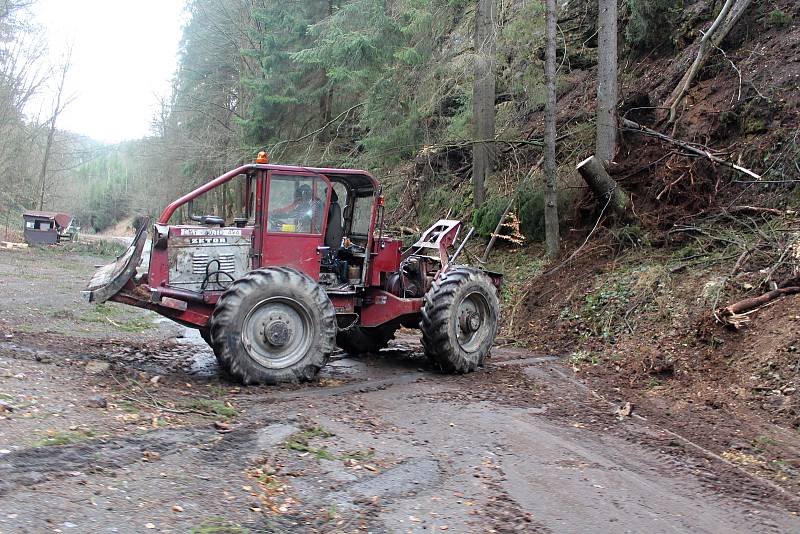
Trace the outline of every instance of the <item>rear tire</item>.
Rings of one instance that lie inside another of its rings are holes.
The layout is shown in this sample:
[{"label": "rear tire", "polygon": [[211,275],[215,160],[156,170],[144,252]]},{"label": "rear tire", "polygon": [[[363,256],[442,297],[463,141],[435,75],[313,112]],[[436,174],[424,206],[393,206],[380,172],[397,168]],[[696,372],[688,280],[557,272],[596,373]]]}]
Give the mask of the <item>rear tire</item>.
[{"label": "rear tire", "polygon": [[350,355],[355,356],[362,354],[375,353],[386,347],[393,338],[399,326],[393,325],[387,326],[371,327],[364,327],[354,326],[347,330],[338,332],[336,340],[337,345]]},{"label": "rear tire", "polygon": [[219,299],[210,320],[210,331],[213,349],[221,367],[244,384],[297,382],[311,380],[327,362],[334,349],[337,327],[334,307],[324,290],[308,276],[294,269],[281,267],[254,270],[235,282]]},{"label": "rear tire", "polygon": [[490,351],[498,328],[499,306],[497,291],[490,278],[480,270],[468,267],[456,267],[446,272],[439,280],[435,281],[424,297],[424,305],[421,311],[422,342],[427,356],[445,372],[456,373],[472,372],[484,362]]},{"label": "rear tire", "polygon": [[210,332],[209,328],[201,328],[198,330],[201,337],[209,346],[213,346],[211,341]]}]

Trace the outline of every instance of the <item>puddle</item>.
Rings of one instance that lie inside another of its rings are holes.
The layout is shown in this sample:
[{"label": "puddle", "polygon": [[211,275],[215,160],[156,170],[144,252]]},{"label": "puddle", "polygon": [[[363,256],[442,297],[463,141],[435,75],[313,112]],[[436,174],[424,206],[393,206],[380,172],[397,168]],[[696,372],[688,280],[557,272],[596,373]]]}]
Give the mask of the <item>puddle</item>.
[{"label": "puddle", "polygon": [[193,354],[190,359],[188,373],[192,375],[204,377],[210,377],[219,374],[219,367],[213,351],[202,338],[198,330],[193,328],[183,327],[182,337],[176,338],[176,343],[184,345],[193,349]]}]

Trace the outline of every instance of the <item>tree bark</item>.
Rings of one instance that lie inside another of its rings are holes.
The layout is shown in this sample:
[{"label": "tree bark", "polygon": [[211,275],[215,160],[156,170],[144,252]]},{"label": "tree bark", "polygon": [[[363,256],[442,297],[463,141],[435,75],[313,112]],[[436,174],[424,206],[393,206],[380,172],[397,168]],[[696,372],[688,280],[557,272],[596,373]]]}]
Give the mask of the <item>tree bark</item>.
[{"label": "tree bark", "polygon": [[616,109],[618,97],[618,85],[617,70],[618,66],[617,49],[617,35],[618,15],[617,0],[598,0],[598,59],[597,82],[596,155],[604,161],[608,162],[613,160],[616,151],[617,139],[617,130]]},{"label": "tree bark", "polygon": [[605,168],[603,161],[598,156],[591,156],[578,165],[577,169],[603,208],[609,207],[624,222],[632,219],[631,201],[628,195],[608,173]]},{"label": "tree bark", "polygon": [[556,31],[557,9],[556,0],[546,0],[546,39],[545,72],[547,95],[545,111],[544,155],[545,190],[545,207],[544,211],[545,225],[545,233],[548,255],[554,257],[558,255],[559,247],[559,225],[557,207],[556,145],[556,115],[557,107],[556,84]]},{"label": "tree bark", "polygon": [[726,0],[717,17],[708,30],[702,36],[697,55],[693,63],[671,94],[664,107],[669,106],[669,122],[674,123],[677,117],[677,110],[693,83],[695,78],[713,50],[717,48],[741,17],[752,0]]},{"label": "tree bark", "polygon": [[[496,34],[494,20],[494,0],[477,0],[474,40],[475,53],[473,103],[474,135],[477,140],[494,140],[495,130],[495,85],[494,62]],[[478,208],[485,200],[485,181],[490,172],[494,157],[494,143],[478,142],[473,145],[473,164],[472,173],[474,204]]]}]

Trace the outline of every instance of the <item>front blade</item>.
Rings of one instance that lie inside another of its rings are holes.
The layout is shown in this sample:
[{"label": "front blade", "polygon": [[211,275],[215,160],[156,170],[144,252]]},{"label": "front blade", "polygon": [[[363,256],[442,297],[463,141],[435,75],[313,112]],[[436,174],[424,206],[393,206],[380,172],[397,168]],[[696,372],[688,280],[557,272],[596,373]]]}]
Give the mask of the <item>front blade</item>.
[{"label": "front blade", "polygon": [[92,277],[86,288],[82,293],[83,298],[88,302],[103,303],[119,292],[132,277],[135,273],[141,257],[147,237],[150,220],[148,219],[143,222],[134,240],[126,251],[113,262],[99,268]]}]

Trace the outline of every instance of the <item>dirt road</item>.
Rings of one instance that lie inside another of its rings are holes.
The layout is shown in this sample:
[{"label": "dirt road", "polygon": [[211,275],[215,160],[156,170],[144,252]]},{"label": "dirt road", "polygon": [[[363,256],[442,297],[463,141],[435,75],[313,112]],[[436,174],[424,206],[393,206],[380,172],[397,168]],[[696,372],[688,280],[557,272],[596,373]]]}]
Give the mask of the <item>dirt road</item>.
[{"label": "dirt road", "polygon": [[95,307],[80,302],[79,291],[100,258],[34,251],[0,252],[0,464],[0,533],[32,532],[800,532],[798,497],[720,458],[704,453],[681,437],[640,418],[615,412],[624,399],[602,399],[573,378],[571,367],[559,358],[530,354],[510,346],[496,348],[489,366],[468,376],[442,376],[428,366],[412,333],[404,333],[387,351],[359,360],[339,353],[315,383],[299,386],[243,388],[219,378],[211,352],[196,335],[144,313],[114,305]]}]

